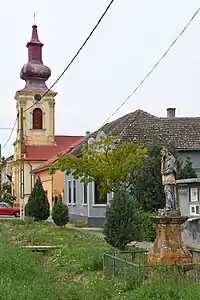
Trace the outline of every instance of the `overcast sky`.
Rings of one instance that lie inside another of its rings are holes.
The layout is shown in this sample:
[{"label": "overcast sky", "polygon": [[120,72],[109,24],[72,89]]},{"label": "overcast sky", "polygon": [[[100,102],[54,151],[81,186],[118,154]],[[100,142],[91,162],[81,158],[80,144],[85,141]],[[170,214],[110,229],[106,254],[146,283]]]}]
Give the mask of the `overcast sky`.
[{"label": "overcast sky", "polygon": [[[98,128],[126,98],[156,62],[184,27],[199,6],[199,0],[170,0],[166,1],[154,0],[142,0],[138,1],[128,0],[115,0],[110,10],[84,49],[70,68],[54,88],[58,94],[56,98],[56,134],[73,135],[84,135],[86,130],[92,131]],[[38,31],[40,40],[44,43],[43,52],[43,62],[52,69],[52,76],[47,82],[49,87],[63,70],[94,26],[108,4],[111,0],[60,0],[54,1],[44,0],[40,1],[14,0],[8,0],[3,3],[0,12],[1,44],[0,51],[1,106],[0,113],[0,127],[12,127],[16,117],[15,103],[14,96],[16,91],[24,87],[24,83],[20,78],[19,74],[22,66],[27,62],[27,52],[26,43],[30,40],[33,21],[33,12],[38,10]],[[200,13],[160,65],[137,92],[112,119],[137,109],[141,109],[158,116],[166,116],[166,107],[177,107],[177,116],[200,116]],[[12,144],[15,138],[15,132],[8,145],[3,151],[3,155],[12,155],[13,148]],[[0,130],[0,143],[4,145],[10,132],[6,130]]]}]

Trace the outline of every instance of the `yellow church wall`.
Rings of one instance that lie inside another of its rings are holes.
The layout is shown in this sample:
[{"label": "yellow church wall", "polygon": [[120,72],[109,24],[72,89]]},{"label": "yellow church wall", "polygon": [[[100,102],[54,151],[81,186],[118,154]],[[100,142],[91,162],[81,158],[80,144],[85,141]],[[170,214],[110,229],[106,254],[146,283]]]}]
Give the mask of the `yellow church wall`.
[{"label": "yellow church wall", "polygon": [[20,191],[19,186],[20,188],[19,178],[20,174],[19,169],[19,162],[17,161],[13,161],[12,179],[12,192],[13,196],[17,197],[16,198],[16,202],[19,203],[20,193]]},{"label": "yellow church wall", "polygon": [[[19,116],[17,125],[18,127],[16,140],[14,143],[14,150],[13,165],[15,165],[13,172],[13,179],[12,186],[13,194],[18,199],[16,199],[19,204],[20,200],[20,191],[21,185],[20,178],[20,165],[19,160],[21,156],[20,133],[21,121],[21,114],[20,114],[22,107],[24,112],[23,119],[23,129],[24,141],[25,145],[35,145],[54,144],[54,106],[55,102],[54,98],[57,93],[49,92],[42,100],[37,103],[35,103],[34,95],[38,93],[43,94],[38,90],[33,90],[35,91],[17,92],[15,96],[17,112],[19,113]],[[30,172],[44,161],[39,161],[35,162],[31,161],[30,162],[24,161],[24,204],[26,204],[32,189],[34,185],[34,175]],[[36,108],[40,108],[43,112],[43,129],[35,130],[32,123],[33,111]],[[34,107],[30,108],[34,103]],[[50,190],[49,186],[47,190]]]},{"label": "yellow church wall", "polygon": [[[32,189],[34,186],[34,177],[32,173],[32,170],[41,164],[41,161],[33,162],[29,162],[25,161],[24,164],[24,205],[26,204],[31,193]],[[17,161],[13,162],[13,168],[12,172],[13,176],[12,181],[12,188],[13,194],[16,198],[16,202],[19,206],[20,200],[20,192],[21,188],[20,184],[20,161]]]},{"label": "yellow church wall", "polygon": [[[33,145],[34,144],[49,144],[54,143],[54,97],[57,93],[50,93],[50,95],[45,96],[42,100],[35,104],[34,95],[40,91],[36,91],[32,92],[20,93],[21,94],[16,93],[17,107],[17,111],[20,112],[20,108],[23,107],[25,113],[23,122],[24,126],[24,138],[25,144]],[[43,113],[43,129],[39,130],[34,130],[33,127],[32,116],[33,118],[33,110],[36,108],[40,108]],[[34,104],[33,108],[27,109],[33,105]]]},{"label": "yellow church wall", "polygon": [[32,169],[33,169],[40,165],[42,163],[40,162],[29,162],[25,161],[24,166],[24,192],[25,196],[29,196],[31,193],[32,189],[34,185],[34,178],[32,174]]}]

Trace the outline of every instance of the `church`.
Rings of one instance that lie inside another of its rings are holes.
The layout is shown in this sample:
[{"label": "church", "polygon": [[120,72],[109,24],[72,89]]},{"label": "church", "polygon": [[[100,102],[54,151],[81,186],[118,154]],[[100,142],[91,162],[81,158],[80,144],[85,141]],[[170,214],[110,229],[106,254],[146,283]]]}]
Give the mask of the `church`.
[{"label": "church", "polygon": [[43,45],[40,41],[38,36],[37,25],[32,25],[32,34],[30,42],[27,43],[28,55],[28,61],[22,68],[20,74],[21,79],[25,81],[24,89],[17,91],[15,95],[17,115],[17,135],[14,144],[14,152],[12,162],[12,193],[16,198],[16,203],[17,205],[26,203],[34,185],[34,177],[32,171],[35,168],[72,145],[73,144],[79,141],[82,136],[75,136],[55,135],[55,98],[57,93],[51,90],[47,87],[46,82],[51,75],[51,69],[43,64],[42,53],[42,49]]}]

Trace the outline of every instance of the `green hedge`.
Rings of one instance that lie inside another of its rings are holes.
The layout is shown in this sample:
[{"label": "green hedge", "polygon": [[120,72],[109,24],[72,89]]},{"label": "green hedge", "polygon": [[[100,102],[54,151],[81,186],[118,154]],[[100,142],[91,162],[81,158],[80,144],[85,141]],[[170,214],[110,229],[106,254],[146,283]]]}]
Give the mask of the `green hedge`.
[{"label": "green hedge", "polygon": [[155,214],[151,213],[147,213],[143,212],[142,214],[141,212],[141,229],[143,241],[152,242],[154,241],[156,236],[156,232],[153,225],[152,218]]}]

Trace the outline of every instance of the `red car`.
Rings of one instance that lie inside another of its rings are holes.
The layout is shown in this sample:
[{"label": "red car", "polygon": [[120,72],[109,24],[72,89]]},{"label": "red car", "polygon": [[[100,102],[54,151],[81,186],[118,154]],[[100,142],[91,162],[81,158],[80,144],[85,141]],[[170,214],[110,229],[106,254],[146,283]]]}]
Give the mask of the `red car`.
[{"label": "red car", "polygon": [[13,207],[9,204],[5,202],[0,202],[0,215],[8,215],[18,217],[20,216],[20,208],[18,207]]}]

